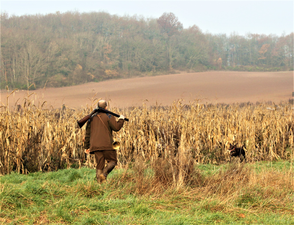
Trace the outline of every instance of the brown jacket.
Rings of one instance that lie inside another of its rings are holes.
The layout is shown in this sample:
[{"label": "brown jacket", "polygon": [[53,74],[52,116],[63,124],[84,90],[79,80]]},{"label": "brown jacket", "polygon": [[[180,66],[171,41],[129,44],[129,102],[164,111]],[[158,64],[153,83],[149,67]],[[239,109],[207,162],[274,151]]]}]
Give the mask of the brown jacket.
[{"label": "brown jacket", "polygon": [[109,114],[101,113],[99,113],[93,117],[91,121],[87,123],[85,141],[85,145],[83,146],[87,149],[90,148],[90,153],[92,153],[99,150],[114,150],[112,145],[113,141],[112,131],[119,131],[122,127],[124,123],[124,119],[120,119],[117,122],[115,117]]}]

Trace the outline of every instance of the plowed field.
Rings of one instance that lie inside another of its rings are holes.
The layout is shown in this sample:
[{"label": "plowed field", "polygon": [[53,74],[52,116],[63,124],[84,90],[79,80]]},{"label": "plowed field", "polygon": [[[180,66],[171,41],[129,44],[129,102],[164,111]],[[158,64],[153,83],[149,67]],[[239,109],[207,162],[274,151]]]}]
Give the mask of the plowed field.
[{"label": "plowed field", "polygon": [[[186,73],[167,75],[116,80],[111,80],[98,83],[89,83],[76,86],[57,88],[45,88],[29,92],[30,98],[36,104],[41,104],[47,100],[46,107],[60,108],[64,103],[67,107],[74,108],[84,107],[91,104],[97,99],[102,98],[110,101],[111,107],[126,107],[158,104],[163,106],[172,104],[175,101],[181,99],[187,104],[191,101],[199,100],[202,103],[223,103],[269,101],[278,103],[281,101],[287,101],[292,98],[293,84],[293,72],[289,71],[285,72],[246,72],[208,71],[210,72]],[[9,98],[9,103],[10,107],[14,107],[18,103],[22,104],[24,100],[28,95],[28,91],[15,91]],[[7,95],[13,91],[1,90],[1,103],[7,105]]]}]

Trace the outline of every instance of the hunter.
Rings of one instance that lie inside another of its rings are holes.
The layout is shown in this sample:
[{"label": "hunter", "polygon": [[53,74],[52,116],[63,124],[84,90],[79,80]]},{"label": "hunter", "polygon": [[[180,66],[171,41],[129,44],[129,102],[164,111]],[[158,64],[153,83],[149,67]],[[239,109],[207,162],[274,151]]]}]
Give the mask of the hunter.
[{"label": "hunter", "polygon": [[[116,121],[116,118],[109,114],[100,112],[95,114],[88,123],[87,121],[85,140],[84,146],[86,150],[84,151],[87,153],[94,154],[97,163],[96,170],[96,174],[97,182],[100,183],[104,182],[107,178],[108,174],[112,171],[117,164],[117,155],[116,151],[113,146],[113,138],[112,131],[118,132],[123,126],[125,117],[122,114]],[[107,102],[104,100],[100,100],[98,103],[98,108],[107,109]],[[105,162],[108,164],[105,167]]]}]

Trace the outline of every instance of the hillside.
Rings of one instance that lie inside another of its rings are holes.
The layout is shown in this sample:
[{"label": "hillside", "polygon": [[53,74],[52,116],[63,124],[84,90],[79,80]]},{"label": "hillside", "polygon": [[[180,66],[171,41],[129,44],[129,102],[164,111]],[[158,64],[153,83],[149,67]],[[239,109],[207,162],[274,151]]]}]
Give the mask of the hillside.
[{"label": "hillside", "polygon": [[197,72],[212,70],[247,71],[286,71],[293,70],[293,33],[281,36],[258,34],[249,34],[242,36],[234,33],[229,36],[222,34],[215,35],[203,32],[197,25],[184,29],[178,18],[172,13],[165,13],[157,19],[144,19],[136,16],[130,17],[126,16],[122,17],[101,12],[86,13],[68,12],[62,14],[58,13],[54,14],[29,16],[10,16],[6,13],[1,14],[0,90],[8,87],[12,89],[16,88],[25,90],[29,88],[58,87],[77,85],[89,82],[98,82],[113,79],[129,78],[140,76],[151,76],[169,73],[176,73],[176,71]]},{"label": "hillside", "polygon": [[[18,90],[9,96],[9,101],[10,107],[15,107],[16,104],[22,104],[26,96],[30,95],[30,99],[34,100],[35,104],[42,104],[45,100],[47,107],[53,106],[54,108],[58,108],[64,105],[71,108],[77,108],[89,106],[98,99],[103,98],[110,102],[111,107],[118,107],[122,108],[127,107],[158,104],[163,106],[170,105],[175,101],[182,99],[186,103],[193,101],[198,100],[202,103],[228,103],[241,102],[272,101],[278,103],[281,101],[288,101],[291,97],[293,85],[293,72],[247,72],[209,71],[211,72],[191,73],[186,73],[167,75],[103,81],[98,83],[92,82],[80,85],[68,87],[54,88],[44,88],[28,92],[26,91]],[[12,90],[6,91],[2,90],[1,95],[1,101],[6,106],[7,100],[6,96],[10,94]]]}]

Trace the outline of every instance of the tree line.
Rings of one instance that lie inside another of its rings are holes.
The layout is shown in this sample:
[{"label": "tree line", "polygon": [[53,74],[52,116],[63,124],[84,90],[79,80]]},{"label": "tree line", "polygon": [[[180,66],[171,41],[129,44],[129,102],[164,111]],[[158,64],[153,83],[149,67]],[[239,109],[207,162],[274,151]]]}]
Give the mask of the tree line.
[{"label": "tree line", "polygon": [[84,13],[72,12],[62,13],[56,12],[55,14],[39,15],[10,16],[6,13],[1,13],[1,55],[0,88],[6,87],[23,89],[49,86],[54,87],[72,85],[93,81],[97,82],[102,80],[146,75],[148,76],[179,71],[195,72],[209,70],[230,70],[263,71],[293,70],[293,33],[281,36],[257,34],[249,34],[242,36],[233,33],[229,36],[222,34],[215,35],[208,33],[204,33],[195,25],[186,29],[173,13],[165,13],[159,18],[145,18],[137,16],[119,16],[101,12]]}]

